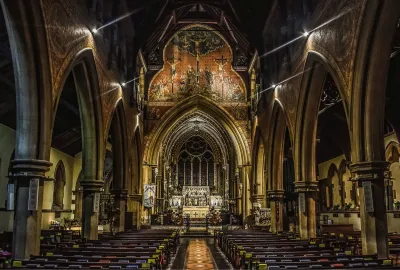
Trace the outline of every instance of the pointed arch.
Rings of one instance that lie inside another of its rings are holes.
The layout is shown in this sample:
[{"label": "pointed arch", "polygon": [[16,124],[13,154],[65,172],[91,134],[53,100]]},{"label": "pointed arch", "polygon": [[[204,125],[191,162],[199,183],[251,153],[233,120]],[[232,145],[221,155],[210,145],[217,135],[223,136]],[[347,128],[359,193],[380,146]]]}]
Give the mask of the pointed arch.
[{"label": "pointed arch", "polygon": [[384,147],[382,147],[384,138],[384,128],[386,95],[381,90],[386,88],[393,42],[397,28],[400,12],[400,1],[381,1],[373,0],[366,5],[362,22],[363,28],[358,39],[357,49],[354,66],[352,82],[351,113],[351,129],[352,133],[351,140],[353,161],[383,161],[385,157]]},{"label": "pointed arch", "polygon": [[290,135],[290,130],[287,123],[287,118],[282,105],[278,100],[275,100],[273,104],[271,119],[270,124],[271,122],[270,132],[268,138],[268,172],[269,190],[283,190],[283,172],[284,150],[286,131],[289,130],[290,141],[292,142],[292,138]]},{"label": "pointed arch", "polygon": [[265,196],[267,191],[269,187],[267,183],[265,175],[266,169],[266,152],[265,143],[264,137],[259,126],[257,126],[255,132],[253,149],[252,153],[253,153],[252,159],[254,162],[252,167],[253,169],[253,175],[252,180],[251,187],[258,185],[259,186],[258,190],[261,190],[261,195]]},{"label": "pointed arch", "polygon": [[75,84],[78,101],[82,130],[82,158],[83,178],[81,184],[83,187],[87,181],[101,189],[103,187],[102,174],[102,163],[105,147],[103,147],[103,127],[102,106],[100,96],[100,91],[95,62],[92,50],[88,48],[77,53],[70,63],[68,68],[62,79],[61,88],[55,100],[53,108],[53,122],[51,130],[53,130],[56,113],[66,80],[72,74]]},{"label": "pointed arch", "polygon": [[152,164],[157,164],[157,149],[160,149],[161,145],[162,139],[167,134],[174,122],[178,121],[182,117],[191,112],[196,111],[204,112],[217,121],[226,129],[233,143],[235,150],[238,155],[238,162],[241,164],[251,164],[250,153],[248,144],[243,132],[240,127],[237,126],[231,115],[208,98],[199,95],[195,95],[182,101],[169,111],[162,117],[152,133],[146,146],[144,156],[144,162]]},{"label": "pointed arch", "polygon": [[400,147],[399,143],[395,141],[391,141],[386,147],[385,154],[385,160],[389,162],[390,163],[399,162],[400,154]]},{"label": "pointed arch", "polygon": [[[295,131],[296,139],[294,142],[295,149],[294,153],[295,161],[296,180],[302,182],[309,182],[316,181],[316,139],[318,115],[321,97],[328,72],[332,77],[338,89],[343,105],[348,124],[348,106],[346,100],[346,96],[344,91],[345,87],[343,82],[324,56],[314,51],[309,51],[304,69],[307,71],[303,75],[301,83],[300,94],[297,108],[297,115]],[[347,132],[349,132],[349,126],[347,123]]]},{"label": "pointed arch", "polygon": [[56,211],[59,210],[63,210],[64,204],[64,189],[66,182],[66,176],[64,164],[62,160],[60,160],[57,165],[55,170],[54,177],[54,183],[53,200],[52,209]]},{"label": "pointed arch", "polygon": [[142,186],[141,180],[142,172],[143,155],[142,144],[141,136],[139,127],[137,127],[134,133],[134,135],[132,145],[132,158],[131,163],[130,163],[132,168],[131,171],[132,176],[131,177],[131,185],[127,187],[129,187],[130,194],[139,194]]},{"label": "pointed arch", "polygon": [[114,190],[123,190],[130,186],[129,167],[127,130],[127,126],[124,105],[121,97],[115,104],[110,120],[108,124],[108,132],[107,134],[111,135],[112,143],[112,147],[113,187]]}]

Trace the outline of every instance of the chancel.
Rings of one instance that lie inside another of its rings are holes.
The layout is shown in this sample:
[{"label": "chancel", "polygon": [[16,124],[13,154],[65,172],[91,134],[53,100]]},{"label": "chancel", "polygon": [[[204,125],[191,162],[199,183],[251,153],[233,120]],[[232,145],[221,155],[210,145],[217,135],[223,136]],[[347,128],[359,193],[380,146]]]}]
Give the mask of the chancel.
[{"label": "chancel", "polygon": [[398,109],[400,102],[400,0],[49,0],[0,0],[0,268],[77,269],[299,269],[395,268],[400,266],[400,120]]}]

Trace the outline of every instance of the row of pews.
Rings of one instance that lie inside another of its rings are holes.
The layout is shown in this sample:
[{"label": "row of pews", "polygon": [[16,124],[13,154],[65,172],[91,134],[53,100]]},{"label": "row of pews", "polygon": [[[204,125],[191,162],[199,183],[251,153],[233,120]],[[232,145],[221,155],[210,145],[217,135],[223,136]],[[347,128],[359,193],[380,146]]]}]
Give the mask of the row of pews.
[{"label": "row of pews", "polygon": [[179,232],[170,230],[144,230],[139,231],[119,233],[113,236],[103,236],[98,240],[89,240],[85,241],[72,235],[67,231],[42,232],[41,243],[41,254],[38,256],[32,256],[28,261],[13,261],[13,268],[70,269],[165,269],[170,261],[179,244]]},{"label": "row of pews", "polygon": [[282,233],[276,234],[258,231],[239,230],[237,231],[214,231],[214,238],[220,249],[235,268],[240,269],[318,269],[335,268],[339,269],[352,268],[393,268],[393,263],[391,259],[380,260],[375,256],[358,254],[360,242],[359,238],[355,236],[335,235],[326,235],[317,239],[305,240],[301,240],[294,235]]}]

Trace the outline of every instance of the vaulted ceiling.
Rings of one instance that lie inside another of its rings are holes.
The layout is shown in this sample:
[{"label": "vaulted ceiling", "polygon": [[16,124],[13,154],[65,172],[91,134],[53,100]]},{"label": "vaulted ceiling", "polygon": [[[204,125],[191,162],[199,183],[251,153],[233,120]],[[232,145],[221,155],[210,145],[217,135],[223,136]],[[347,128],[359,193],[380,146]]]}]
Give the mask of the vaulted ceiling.
[{"label": "vaulted ceiling", "polygon": [[273,0],[249,0],[245,1],[239,0],[138,0],[128,0],[128,4],[132,10],[139,11],[131,18],[134,22],[136,39],[144,51],[150,52],[159,46],[162,47],[176,31],[189,24],[196,23],[207,24],[223,34],[230,43],[232,48],[237,48],[244,52],[254,51],[254,48],[262,48],[262,30],[264,26]]}]

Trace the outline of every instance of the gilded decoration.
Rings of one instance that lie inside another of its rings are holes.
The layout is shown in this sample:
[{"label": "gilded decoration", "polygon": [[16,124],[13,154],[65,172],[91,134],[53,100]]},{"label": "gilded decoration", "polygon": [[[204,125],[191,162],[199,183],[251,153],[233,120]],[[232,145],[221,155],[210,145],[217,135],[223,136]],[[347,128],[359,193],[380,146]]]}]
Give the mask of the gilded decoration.
[{"label": "gilded decoration", "polygon": [[[280,74],[284,74],[282,78],[277,78],[277,82],[298,74],[301,76],[296,76],[283,85],[277,92],[277,97],[286,109],[289,120],[288,126],[294,130],[301,83],[303,76],[304,66],[306,62],[309,52],[313,51],[320,54],[327,59],[327,63],[336,74],[341,85],[340,93],[344,94],[343,99],[348,104],[350,97],[350,93],[352,81],[352,74],[356,52],[358,33],[360,29],[360,22],[363,17],[356,14],[362,14],[365,0],[341,0],[318,5],[313,13],[311,26],[315,27],[328,23],[312,33],[305,42],[296,42],[290,51],[291,67],[291,74],[281,71]],[[271,33],[279,22],[278,12],[274,12],[275,15],[268,26]],[[277,37],[269,37],[273,39]]]},{"label": "gilded decoration", "polygon": [[196,94],[202,95],[214,101],[223,102],[240,102],[245,101],[245,86],[242,79],[232,68],[232,53],[230,48],[226,41],[213,30],[205,28],[201,26],[193,26],[178,32],[169,42],[166,46],[164,52],[164,67],[154,78],[151,83],[149,89],[149,101],[163,102],[168,101],[176,102]]},{"label": "gilded decoration", "polygon": [[[85,49],[92,50],[95,61],[99,86],[101,95],[100,97],[95,97],[96,99],[100,98],[102,106],[103,123],[108,123],[113,111],[115,103],[119,97],[117,85],[113,82],[117,81],[114,73],[106,68],[107,57],[94,45],[94,37],[87,27],[87,14],[82,6],[75,0],[68,1],[50,0],[42,0],[46,25],[51,25],[51,27],[47,27],[47,38],[49,46],[49,52],[53,89],[52,98],[54,103],[62,88],[62,84],[71,63],[76,55],[81,51]],[[107,125],[104,125],[104,132],[107,132]]]}]

